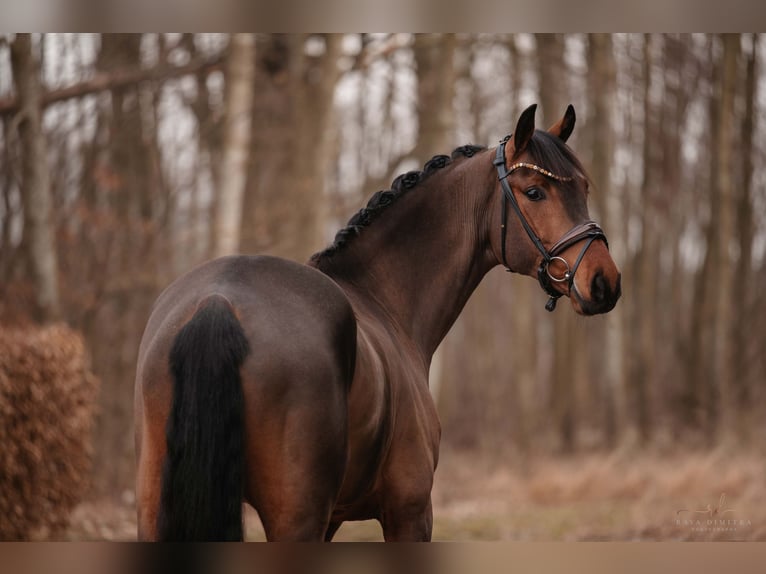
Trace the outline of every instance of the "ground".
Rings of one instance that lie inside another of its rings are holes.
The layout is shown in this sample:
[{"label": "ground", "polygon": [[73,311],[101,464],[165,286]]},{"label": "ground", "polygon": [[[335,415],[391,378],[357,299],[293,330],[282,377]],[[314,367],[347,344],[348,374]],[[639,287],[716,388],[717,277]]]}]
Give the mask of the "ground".
[{"label": "ground", "polygon": [[[766,540],[766,457],[756,453],[730,453],[720,448],[710,453],[654,454],[621,452],[564,457],[512,458],[505,460],[491,460],[464,453],[443,451],[434,486],[434,540],[532,541],[639,540]],[[135,540],[135,512],[132,492],[125,492],[118,501],[102,500],[85,502],[74,510],[70,527],[63,538],[71,540]],[[383,540],[378,522],[344,523],[335,540]],[[246,515],[247,540],[263,540],[264,536],[256,513],[248,508]]]}]

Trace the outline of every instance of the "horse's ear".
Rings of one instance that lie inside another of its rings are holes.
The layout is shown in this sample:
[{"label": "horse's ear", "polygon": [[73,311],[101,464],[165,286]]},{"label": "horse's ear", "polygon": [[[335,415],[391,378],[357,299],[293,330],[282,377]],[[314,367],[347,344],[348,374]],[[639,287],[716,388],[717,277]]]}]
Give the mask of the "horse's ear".
[{"label": "horse's ear", "polygon": [[524,151],[535,130],[535,115],[537,104],[533,104],[526,109],[522,113],[518,121],[514,134],[514,155],[518,155]]},{"label": "horse's ear", "polygon": [[561,119],[548,130],[552,135],[556,136],[566,143],[574,128],[576,119],[574,107],[570,104],[568,106],[564,115]]}]

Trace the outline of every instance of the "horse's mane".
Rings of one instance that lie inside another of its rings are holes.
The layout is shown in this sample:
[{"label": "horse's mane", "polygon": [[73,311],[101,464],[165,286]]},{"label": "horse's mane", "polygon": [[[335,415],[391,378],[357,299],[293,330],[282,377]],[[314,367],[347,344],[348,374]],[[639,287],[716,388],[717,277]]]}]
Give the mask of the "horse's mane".
[{"label": "horse's mane", "polygon": [[[444,155],[436,155],[425,164],[422,171],[411,171],[400,175],[394,179],[389,190],[378,191],[371,197],[366,206],[353,215],[345,227],[338,231],[332,244],[325,249],[313,255],[310,260],[313,265],[331,258],[343,249],[355,238],[403,195],[423,182],[433,173],[461,158],[469,158],[486,149],[484,146],[464,145],[455,149],[450,156]],[[587,175],[581,163],[569,147],[560,139],[543,130],[536,130],[527,146],[526,151],[534,162],[559,175],[577,175],[587,179]]]},{"label": "horse's mane", "polygon": [[486,148],[482,146],[470,145],[464,145],[455,149],[450,156],[444,155],[436,155],[430,161],[426,162],[422,171],[410,171],[396,177],[391,184],[391,189],[378,191],[371,197],[366,206],[353,215],[345,227],[338,231],[332,244],[324,250],[312,255],[310,262],[315,263],[330,258],[346,247],[365,228],[378,218],[390,206],[406,193],[426,180],[430,175],[460,158],[469,158]]}]

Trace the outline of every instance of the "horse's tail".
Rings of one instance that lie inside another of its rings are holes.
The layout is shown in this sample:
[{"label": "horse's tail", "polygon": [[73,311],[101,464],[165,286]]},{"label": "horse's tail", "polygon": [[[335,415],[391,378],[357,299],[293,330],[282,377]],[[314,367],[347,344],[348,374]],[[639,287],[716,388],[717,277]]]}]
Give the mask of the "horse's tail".
[{"label": "horse's tail", "polygon": [[202,300],[192,318],[175,337],[169,359],[173,383],[173,401],[166,428],[167,456],[163,469],[161,495],[158,517],[158,539],[168,541],[243,540],[242,505],[245,466],[244,457],[244,402],[240,368],[249,350],[248,341],[229,300],[214,293]]}]

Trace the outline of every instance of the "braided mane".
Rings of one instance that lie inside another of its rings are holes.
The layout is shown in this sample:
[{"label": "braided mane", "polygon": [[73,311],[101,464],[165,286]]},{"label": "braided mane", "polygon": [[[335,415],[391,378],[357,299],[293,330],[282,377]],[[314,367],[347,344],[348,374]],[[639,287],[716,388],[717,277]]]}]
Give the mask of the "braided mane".
[{"label": "braided mane", "polygon": [[430,161],[426,162],[422,171],[410,171],[396,177],[391,184],[391,189],[376,192],[370,199],[365,207],[352,216],[345,227],[338,231],[332,244],[324,250],[313,255],[310,260],[313,263],[318,263],[323,260],[330,258],[342,250],[356,237],[402,196],[420,184],[432,174],[460,158],[468,158],[487,148],[469,144],[455,149],[450,156],[444,155],[436,155]]}]

